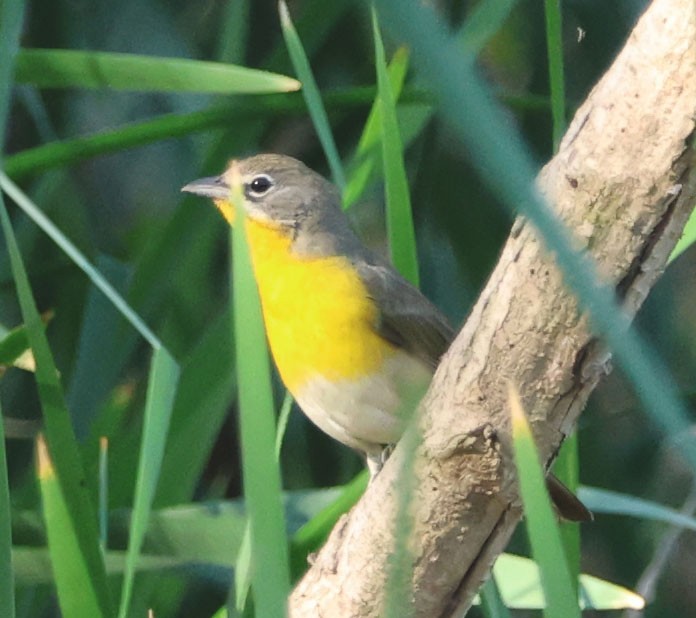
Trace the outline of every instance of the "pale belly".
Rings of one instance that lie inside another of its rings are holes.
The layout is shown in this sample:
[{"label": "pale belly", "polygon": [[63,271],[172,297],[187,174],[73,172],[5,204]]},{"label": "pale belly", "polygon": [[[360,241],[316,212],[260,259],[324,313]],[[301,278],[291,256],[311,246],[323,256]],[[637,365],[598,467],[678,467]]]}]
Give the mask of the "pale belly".
[{"label": "pale belly", "polygon": [[406,423],[416,409],[432,378],[432,372],[426,365],[403,352],[399,351],[383,362],[382,367],[367,377],[331,381],[322,376],[315,376],[294,393],[297,402],[305,414],[322,430],[337,440],[374,458],[382,452],[384,445],[396,443],[402,435]]}]

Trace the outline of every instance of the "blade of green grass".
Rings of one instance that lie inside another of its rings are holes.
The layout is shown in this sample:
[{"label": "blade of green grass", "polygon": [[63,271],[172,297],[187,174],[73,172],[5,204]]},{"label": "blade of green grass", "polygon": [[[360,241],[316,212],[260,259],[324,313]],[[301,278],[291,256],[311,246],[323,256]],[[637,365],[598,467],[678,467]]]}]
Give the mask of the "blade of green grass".
[{"label": "blade of green grass", "polygon": [[[544,598],[541,584],[539,567],[535,562],[525,557],[504,553],[497,559],[493,569],[493,574],[499,587],[501,596],[507,608],[522,609],[539,609],[544,607]],[[633,591],[604,580],[583,573],[580,577],[580,585],[583,592],[580,602],[583,609],[607,610],[612,609],[642,609],[645,604],[643,599]]]},{"label": "blade of green grass", "polygon": [[378,88],[378,97],[381,121],[383,166],[385,178],[387,232],[392,263],[403,276],[417,287],[419,283],[418,264],[413,220],[408,183],[404,164],[403,149],[396,113],[396,105],[387,70],[384,47],[382,42],[376,10],[372,9],[372,20]]},{"label": "blade of green grass", "polygon": [[687,516],[678,511],[655,502],[600,488],[583,486],[578,491],[578,495],[588,506],[593,512],[607,514],[628,515],[642,519],[663,522],[670,525],[683,527],[696,532],[696,518]]},{"label": "blade of green grass", "polygon": [[[553,152],[556,153],[566,128],[564,74],[562,35],[562,25],[559,0],[545,0],[546,34],[551,99]],[[560,479],[573,492],[577,487],[579,470],[577,436],[573,433],[565,441],[562,447],[555,467]],[[572,581],[576,586],[580,572],[580,525],[572,522],[564,522],[561,532]]]},{"label": "blade of green grass", "polygon": [[[237,99],[234,105],[215,106],[205,110],[181,114],[166,114],[153,120],[129,123],[117,129],[46,144],[11,155],[5,160],[5,172],[11,177],[17,179],[56,167],[70,165],[96,156],[210,129],[229,126],[252,118],[258,120],[276,117],[280,114],[305,114],[307,108],[303,98],[294,94],[260,96],[253,100]],[[349,109],[369,105],[374,99],[374,87],[356,87],[327,93],[325,97],[327,106],[339,109]],[[428,97],[421,91],[411,90],[403,94],[403,101],[428,104]]]},{"label": "blade of green grass", "polygon": [[102,552],[106,552],[108,545],[108,516],[109,512],[108,487],[108,482],[109,478],[108,471],[108,439],[102,436],[99,441],[98,476],[98,508],[100,545]]},{"label": "blade of green grass", "polygon": [[199,92],[225,94],[258,94],[293,91],[300,89],[300,83],[292,78],[264,71],[220,63],[173,58],[154,57],[130,54],[88,51],[48,49],[22,49],[17,56],[16,78],[19,83],[27,83],[42,88],[81,88],[168,92]]},{"label": "blade of green grass", "polygon": [[342,193],[346,184],[345,176],[338,152],[328,120],[319,89],[313,75],[309,61],[293,24],[286,4],[284,0],[280,0],[278,6],[282,31],[290,57],[297,75],[302,84],[302,91],[306,104],[329,164],[334,181]]},{"label": "blade of green grass", "polygon": [[24,8],[25,2],[21,0],[4,0],[0,5],[0,56],[3,60],[0,64],[0,148],[5,144],[6,127],[13,83],[13,77],[16,70],[16,61],[19,50],[19,43],[22,32],[22,26],[24,18]]},{"label": "blade of green grass", "polygon": [[60,487],[61,497],[70,520],[68,525],[74,530],[77,555],[70,560],[80,562],[72,566],[86,578],[79,581],[79,586],[59,589],[60,605],[71,606],[81,603],[80,599],[100,609],[91,616],[111,616],[111,603],[101,554],[95,513],[92,506],[75,436],[71,424],[57,370],[44,331],[43,323],[37,310],[19,250],[4,202],[0,195],[0,222],[3,229],[21,309],[36,363],[36,377],[48,449]]},{"label": "blade of green grass", "polygon": [[[577,433],[573,433],[565,440],[554,465],[554,472],[572,493],[577,491],[579,476],[579,458]],[[562,521],[560,530],[573,584],[577,582],[580,574],[581,543],[580,532],[580,526],[577,522]]]},{"label": "blade of green grass", "polygon": [[577,587],[571,580],[571,575],[564,552],[559,529],[546,488],[543,471],[541,467],[533,437],[517,389],[510,383],[508,389],[508,401],[510,409],[515,462],[517,468],[521,495],[524,505],[526,526],[535,561],[539,564],[546,603],[544,614],[547,618],[580,618],[580,611],[577,599]]},{"label": "blade of green grass", "polygon": [[80,538],[81,523],[74,519],[67,504],[44,438],[40,435],[37,441],[37,457],[38,475],[43,505],[44,517],[49,549],[62,615],[78,618],[94,618],[111,615],[92,586],[86,585],[93,580],[94,574],[90,572],[88,563],[84,559]]},{"label": "blade of green grass", "polygon": [[[285,532],[284,515],[282,506],[280,472],[275,455],[275,422],[269,360],[257,288],[252,269],[246,235],[243,208],[237,208],[237,221],[232,233],[234,247],[233,272],[233,316],[237,362],[241,443],[245,499],[251,524],[252,570],[252,587],[257,615],[271,618],[284,616],[289,584],[288,542]],[[242,204],[241,183],[232,181],[235,191],[231,195],[232,203]]]},{"label": "blade of green grass", "polygon": [[[377,157],[381,158],[381,153],[377,153],[380,145],[382,132],[381,127],[382,123],[379,99],[377,98],[372,106],[363,130],[351,164],[346,186],[342,196],[343,207],[347,209],[357,201],[364,191],[377,165]],[[399,99],[408,68],[409,54],[407,48],[401,47],[396,51],[388,68],[389,80],[395,100]]]},{"label": "blade of green grass", "polygon": [[692,212],[692,213],[687,222],[682,235],[671,254],[668,263],[673,261],[696,242],[696,210]]},{"label": "blade of green grass", "polygon": [[414,60],[421,69],[423,79],[430,83],[440,102],[440,111],[471,152],[477,154],[471,160],[481,176],[505,205],[513,211],[518,209],[531,221],[542,236],[549,251],[553,253],[568,285],[588,312],[593,326],[606,340],[654,422],[670,436],[679,436],[678,446],[692,467],[696,471],[696,445],[691,437],[689,416],[671,376],[655,352],[630,327],[629,321],[615,301],[615,290],[600,283],[594,265],[587,257],[575,251],[566,230],[535,189],[534,181],[536,168],[519,134],[508,123],[504,113],[478,75],[470,59],[462,58],[461,48],[437,19],[430,8],[417,3],[392,0],[378,0],[385,23],[412,46]]},{"label": "blade of green grass", "polygon": [[565,96],[563,58],[562,31],[562,25],[559,0],[545,0],[546,33],[548,62],[550,82],[551,104],[553,123],[553,149],[556,153],[566,128],[565,109]]},{"label": "blade of green grass", "polygon": [[122,589],[119,613],[119,618],[127,618],[137,562],[147,527],[161,466],[179,375],[179,367],[164,347],[157,347],[154,351],[149,376],[138,470],[133,510],[131,520],[127,560]]},{"label": "blade of green grass", "polygon": [[30,351],[30,347],[26,328],[23,324],[5,333],[0,343],[0,366],[7,367],[14,365],[26,352]]},{"label": "blade of green grass", "polygon": [[275,456],[279,462],[283,442],[292,407],[293,401],[292,395],[287,390],[281,407],[278,418],[275,445]]},{"label": "blade of green grass", "polygon": [[[251,545],[251,526],[248,520],[243,540],[238,553],[234,575],[235,607],[239,612],[243,612],[246,605],[249,589],[251,585],[252,560]],[[290,393],[286,391],[278,418],[275,441],[275,455],[276,461],[280,466],[280,457],[283,440],[292,407],[293,399]]]},{"label": "blade of green grass", "polygon": [[14,581],[14,572],[12,554],[12,547],[11,506],[9,488],[3,417],[0,408],[0,606],[7,618],[13,618],[15,614]]}]

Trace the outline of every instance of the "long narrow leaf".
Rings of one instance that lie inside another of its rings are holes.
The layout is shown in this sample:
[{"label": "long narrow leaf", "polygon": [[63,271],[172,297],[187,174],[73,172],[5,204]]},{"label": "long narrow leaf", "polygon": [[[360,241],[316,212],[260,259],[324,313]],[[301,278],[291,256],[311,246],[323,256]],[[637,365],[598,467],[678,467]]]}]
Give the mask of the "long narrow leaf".
[{"label": "long narrow leaf", "polygon": [[376,12],[373,8],[372,16],[373,32],[374,38],[378,87],[378,95],[382,133],[382,151],[385,180],[387,231],[392,262],[404,277],[417,286],[419,281],[418,264],[413,221],[408,182],[404,165],[403,148],[396,115],[396,105],[387,70],[385,55]]},{"label": "long narrow leaf", "polygon": [[[237,363],[244,492],[251,524],[252,572],[251,578],[255,605],[258,615],[271,618],[284,616],[287,595],[289,591],[289,569],[287,543],[281,497],[280,473],[275,454],[275,424],[269,360],[258,294],[251,264],[245,229],[244,208],[237,207],[237,219],[233,232],[234,253],[233,266],[233,313]],[[241,183],[232,181],[235,190],[231,196],[233,204],[242,205]]]},{"label": "long narrow leaf", "polygon": [[[14,583],[12,552],[11,507],[7,469],[7,460],[5,444],[4,422],[0,422],[0,606],[8,618],[13,618],[15,614]],[[1,410],[0,411],[0,421],[4,421]]]},{"label": "long narrow leaf", "polygon": [[75,567],[86,578],[80,580],[78,588],[71,587],[59,589],[59,597],[62,606],[72,606],[80,601],[72,597],[81,595],[90,607],[97,606],[100,610],[91,616],[111,616],[111,605],[102,558],[100,553],[96,514],[87,492],[88,485],[79,455],[78,445],[72,428],[57,370],[45,335],[42,321],[35,304],[24,266],[4,202],[0,196],[0,219],[6,242],[21,309],[36,362],[36,377],[43,416],[47,446],[60,487],[62,501],[70,520],[69,525],[74,531],[79,563]]},{"label": "long narrow leaf", "polygon": [[173,92],[199,92],[233,94],[259,94],[275,92],[287,92],[299,89],[300,83],[292,78],[254,69],[226,64],[185,59],[154,57],[129,54],[89,51],[46,49],[25,49],[20,51],[17,60],[16,79],[21,83],[29,83],[42,88],[106,88],[118,90]]},{"label": "long narrow leaf", "polygon": [[122,590],[119,613],[119,618],[127,618],[136,566],[145,534],[159,476],[179,374],[179,367],[164,347],[157,347],[154,352],[149,377],[144,419],[144,426],[140,452],[133,511],[131,521],[126,569]]},{"label": "long narrow leaf", "polygon": [[[382,137],[382,123],[379,97],[377,97],[371,109],[365,124],[354,155],[344,192],[342,198],[343,207],[348,208],[360,198],[373,172],[377,166],[377,160],[381,160],[380,144]],[[395,100],[399,98],[407,72],[409,56],[407,48],[401,47],[395,53],[388,67],[389,80]]]},{"label": "long narrow leaf", "polygon": [[[21,0],[8,0],[0,3],[0,64],[0,149],[5,142],[7,119],[13,82],[12,77],[22,29],[25,3]],[[11,510],[7,466],[7,458],[5,444],[4,419],[0,410],[0,606],[9,618],[14,618],[15,610],[13,560],[11,554],[12,541],[11,530]],[[5,210],[3,198],[0,193],[0,209]]]},{"label": "long narrow leaf", "polygon": [[67,505],[56,472],[43,436],[39,436],[37,443],[37,455],[38,475],[42,498],[45,524],[54,576],[63,615],[78,618],[95,618],[109,615],[94,588],[87,584],[94,578],[83,556],[80,538],[81,523],[73,518]]},{"label": "long narrow leaf", "polygon": [[559,0],[545,0],[547,53],[550,79],[551,102],[553,125],[553,140],[554,152],[556,152],[566,128],[565,109],[565,93],[563,60],[562,27]]},{"label": "long narrow leaf", "polygon": [[[152,120],[130,123],[117,129],[46,144],[11,155],[5,160],[5,171],[11,177],[17,179],[56,167],[70,165],[99,155],[148,144],[152,142],[243,122],[251,118],[258,120],[289,114],[305,114],[307,107],[303,99],[297,95],[268,95],[251,101],[247,99],[236,100],[234,105],[217,106],[205,110],[180,114],[167,114]],[[326,93],[325,97],[327,106],[345,109],[368,106],[374,99],[374,89],[370,87],[357,87],[351,89]],[[402,97],[406,102],[427,104],[429,100],[427,94],[421,91],[407,91]]]},{"label": "long narrow leaf", "polygon": [[517,468],[521,494],[525,510],[525,521],[535,561],[539,564],[546,603],[544,614],[547,618],[581,618],[577,598],[577,587],[572,581],[564,551],[559,529],[546,488],[543,473],[534,441],[518,392],[514,386],[509,385],[508,402],[510,407],[515,460]]},{"label": "long narrow leaf", "polygon": [[333,137],[319,89],[313,75],[310,64],[299,37],[292,22],[285,0],[279,0],[279,10],[282,30],[289,54],[298,77],[302,83],[302,93],[314,125],[328,161],[334,181],[343,193],[346,183],[345,176],[338,151]]}]

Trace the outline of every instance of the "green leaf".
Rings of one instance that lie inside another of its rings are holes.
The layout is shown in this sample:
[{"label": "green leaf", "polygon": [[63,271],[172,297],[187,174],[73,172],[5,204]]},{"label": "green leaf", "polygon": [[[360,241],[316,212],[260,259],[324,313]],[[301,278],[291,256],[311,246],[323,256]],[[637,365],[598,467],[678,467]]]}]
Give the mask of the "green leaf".
[{"label": "green leaf", "polygon": [[[232,266],[233,278],[233,317],[236,349],[244,494],[251,524],[252,586],[257,615],[271,618],[284,616],[287,596],[289,592],[289,571],[288,550],[281,496],[280,470],[275,455],[276,432],[273,399],[270,377],[270,366],[258,293],[251,263],[246,235],[246,222],[243,208],[236,208],[237,219],[233,231],[234,257]],[[233,190],[230,197],[232,203],[241,204],[243,200],[241,181],[232,180]]]},{"label": "green leaf", "polygon": [[8,367],[15,365],[20,358],[27,353],[31,354],[31,350],[25,325],[21,325],[7,332],[0,341],[0,366]]},{"label": "green leaf", "polygon": [[[58,584],[59,601],[66,614],[72,616],[112,616],[111,603],[99,543],[96,516],[87,491],[88,485],[79,455],[79,450],[71,424],[57,370],[44,331],[43,323],[37,310],[13,230],[3,201],[0,196],[0,221],[5,237],[21,310],[36,363],[36,377],[43,416],[47,447],[45,460],[50,462],[51,478],[57,478],[58,484],[50,486],[61,489],[58,497],[53,488],[50,495],[58,512],[66,517],[56,521],[62,531],[53,534],[52,559],[58,571],[68,561],[72,568]],[[70,539],[63,542],[62,535],[65,530],[69,531]],[[69,558],[63,555],[64,550],[68,552]]]},{"label": "green leaf", "polygon": [[696,531],[696,518],[688,516],[673,509],[654,502],[628,495],[600,488],[583,486],[578,491],[578,495],[582,500],[593,512],[606,514],[627,515],[647,520],[658,521]]},{"label": "green leaf", "polygon": [[8,618],[14,617],[15,613],[14,582],[14,570],[12,556],[11,504],[10,499],[4,429],[4,420],[0,409],[0,604]]},{"label": "green leaf", "polygon": [[157,347],[154,351],[149,377],[144,419],[143,437],[141,443],[133,511],[131,519],[127,563],[122,589],[119,613],[120,618],[127,618],[137,561],[143,542],[160,471],[179,374],[179,367],[164,347]]},{"label": "green leaf", "polygon": [[301,85],[296,79],[264,71],[226,64],[185,59],[154,57],[130,54],[71,50],[45,49],[23,49],[17,56],[16,78],[18,82],[31,84],[41,88],[81,88],[168,92],[197,92],[227,94],[260,94],[298,90]]},{"label": "green leaf", "polygon": [[580,611],[577,599],[576,587],[572,580],[565,555],[558,525],[546,488],[544,476],[532,434],[517,390],[513,385],[509,385],[509,403],[512,421],[512,431],[515,462],[517,467],[520,489],[525,511],[525,521],[534,559],[540,565],[541,578],[546,604],[544,615],[548,618],[580,618]]},{"label": "green leaf", "polygon": [[553,127],[553,139],[554,153],[557,150],[566,128],[565,109],[565,98],[562,31],[562,24],[559,0],[545,0],[546,34],[548,64],[549,70]]},{"label": "green leaf", "polygon": [[[544,607],[544,596],[539,566],[531,559],[510,554],[502,554],[497,560],[493,568],[493,575],[505,605],[512,609],[540,609]],[[580,602],[582,609],[608,610],[615,609],[643,609],[645,600],[637,594],[623,587],[587,574],[581,574],[579,582],[581,591]]]},{"label": "green leaf", "polygon": [[382,134],[382,152],[385,181],[387,232],[392,263],[403,276],[417,287],[419,282],[418,263],[413,220],[408,183],[404,164],[403,149],[396,113],[396,105],[387,70],[384,48],[382,43],[376,12],[373,8],[372,17],[378,87],[378,96]]},{"label": "green leaf", "polygon": [[[78,618],[91,618],[104,617],[112,615],[104,601],[93,585],[95,574],[90,570],[90,566],[83,553],[81,537],[82,523],[75,520],[67,504],[44,438],[40,435],[37,441],[37,452],[38,474],[51,561],[61,609],[63,615]],[[105,572],[100,575],[105,579]]]},{"label": "green leaf", "polygon": [[[347,209],[360,198],[378,165],[378,158],[381,164],[381,151],[382,123],[379,96],[373,103],[355,152],[345,190],[342,197],[343,207]],[[393,92],[394,98],[398,100],[407,73],[409,56],[407,48],[401,46],[395,53],[388,68],[389,80]]]},{"label": "green leaf", "polygon": [[693,210],[686,224],[681,237],[672,252],[669,258],[669,264],[673,261],[696,242],[696,210]]},{"label": "green leaf", "polygon": [[329,164],[334,182],[343,193],[346,183],[345,176],[338,151],[334,140],[318,86],[312,72],[310,64],[301,41],[293,24],[286,4],[284,0],[280,0],[278,4],[282,31],[290,57],[298,77],[303,85],[302,92],[311,118]]}]

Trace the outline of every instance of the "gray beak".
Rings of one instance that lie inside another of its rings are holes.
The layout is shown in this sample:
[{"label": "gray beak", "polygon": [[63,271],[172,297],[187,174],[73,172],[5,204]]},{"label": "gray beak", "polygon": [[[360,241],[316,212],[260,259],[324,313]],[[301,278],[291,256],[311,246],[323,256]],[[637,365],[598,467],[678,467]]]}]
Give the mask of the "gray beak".
[{"label": "gray beak", "polygon": [[229,187],[220,175],[215,177],[208,177],[199,179],[191,182],[182,187],[180,191],[202,196],[217,199],[228,199],[230,192]]}]

